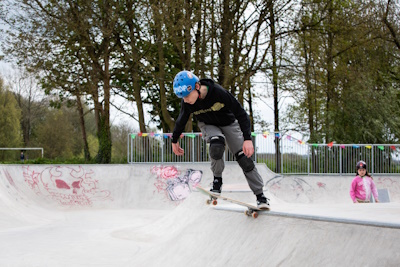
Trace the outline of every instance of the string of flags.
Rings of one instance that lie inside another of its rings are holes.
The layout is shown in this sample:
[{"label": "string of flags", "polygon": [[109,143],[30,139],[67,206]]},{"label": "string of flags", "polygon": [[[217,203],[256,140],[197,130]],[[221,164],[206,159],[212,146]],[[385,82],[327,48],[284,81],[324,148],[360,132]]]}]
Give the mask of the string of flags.
[{"label": "string of flags", "polygon": [[[139,137],[148,137],[146,136],[155,137],[161,137],[167,139],[172,137],[172,133],[156,133],[152,132],[148,133],[144,133],[138,132],[140,133],[134,133],[130,134],[131,138],[134,139],[138,136]],[[368,149],[372,149],[372,145],[358,145],[354,144],[352,145],[348,145],[340,144],[339,147],[344,150],[346,147],[359,148],[362,146]],[[298,139],[290,135],[285,134],[287,141],[291,141],[296,142],[304,146],[306,143],[305,141]],[[180,135],[180,138],[188,137],[191,138],[195,138],[198,136],[202,137],[202,133],[184,133]],[[252,132],[250,136],[256,137],[260,135],[264,138],[266,138],[271,134],[267,131],[262,132]],[[333,141],[327,144],[310,144],[316,148],[320,146],[327,146],[331,149],[334,145]],[[274,137],[278,139],[282,139],[284,137],[279,133],[274,133]],[[376,147],[384,152],[385,146],[380,145]],[[395,151],[398,147],[391,145],[390,149]]]}]

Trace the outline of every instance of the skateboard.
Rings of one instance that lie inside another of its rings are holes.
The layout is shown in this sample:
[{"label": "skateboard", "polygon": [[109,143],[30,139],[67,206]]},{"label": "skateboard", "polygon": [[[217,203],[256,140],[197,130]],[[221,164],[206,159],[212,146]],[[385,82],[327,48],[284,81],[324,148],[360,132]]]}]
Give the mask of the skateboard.
[{"label": "skateboard", "polygon": [[258,212],[261,211],[268,211],[269,209],[270,208],[265,208],[261,209],[256,206],[240,201],[227,197],[220,195],[215,194],[205,189],[200,186],[195,187],[202,193],[209,196],[209,198],[206,202],[208,205],[212,203],[213,205],[217,205],[218,203],[217,199],[221,199],[247,208],[244,213],[248,216],[252,216],[253,218],[257,218],[258,216]]}]

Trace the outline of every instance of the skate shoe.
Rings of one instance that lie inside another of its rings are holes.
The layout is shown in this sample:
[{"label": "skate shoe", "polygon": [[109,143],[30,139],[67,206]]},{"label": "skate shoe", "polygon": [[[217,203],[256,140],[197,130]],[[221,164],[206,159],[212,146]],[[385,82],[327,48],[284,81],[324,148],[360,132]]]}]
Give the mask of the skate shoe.
[{"label": "skate shoe", "polygon": [[211,192],[217,195],[220,195],[222,190],[222,178],[218,177],[214,177],[212,189],[211,187],[210,192]]},{"label": "skate shoe", "polygon": [[257,196],[257,207],[261,209],[269,209],[270,207],[269,203],[269,199],[265,197],[266,196],[262,193],[258,195]]}]

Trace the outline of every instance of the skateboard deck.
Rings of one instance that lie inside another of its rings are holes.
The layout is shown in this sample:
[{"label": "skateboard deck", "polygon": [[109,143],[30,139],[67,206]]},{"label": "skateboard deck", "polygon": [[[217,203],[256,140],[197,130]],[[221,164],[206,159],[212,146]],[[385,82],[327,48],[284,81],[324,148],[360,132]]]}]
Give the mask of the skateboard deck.
[{"label": "skateboard deck", "polygon": [[195,187],[202,193],[209,196],[210,197],[207,201],[206,203],[209,204],[217,205],[218,203],[217,199],[221,199],[247,208],[247,210],[245,210],[245,215],[250,216],[254,217],[252,218],[257,218],[258,216],[258,211],[268,211],[269,209],[270,208],[261,209],[254,205],[253,205],[237,200],[227,197],[220,195],[215,194],[205,189],[200,186]]}]

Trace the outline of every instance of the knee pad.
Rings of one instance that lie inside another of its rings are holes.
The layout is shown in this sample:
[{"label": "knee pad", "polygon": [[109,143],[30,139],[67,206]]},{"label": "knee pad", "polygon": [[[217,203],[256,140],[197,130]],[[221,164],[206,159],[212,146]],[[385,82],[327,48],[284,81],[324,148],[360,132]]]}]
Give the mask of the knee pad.
[{"label": "knee pad", "polygon": [[224,137],[220,136],[214,136],[210,138],[210,150],[209,148],[210,157],[215,160],[223,159],[222,158],[225,151],[225,141]]},{"label": "knee pad", "polygon": [[252,159],[247,157],[241,149],[240,151],[235,154],[235,157],[239,165],[243,170],[244,172],[248,172],[252,171],[255,167],[255,165]]}]

